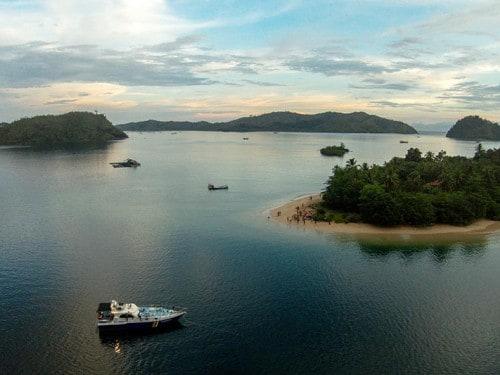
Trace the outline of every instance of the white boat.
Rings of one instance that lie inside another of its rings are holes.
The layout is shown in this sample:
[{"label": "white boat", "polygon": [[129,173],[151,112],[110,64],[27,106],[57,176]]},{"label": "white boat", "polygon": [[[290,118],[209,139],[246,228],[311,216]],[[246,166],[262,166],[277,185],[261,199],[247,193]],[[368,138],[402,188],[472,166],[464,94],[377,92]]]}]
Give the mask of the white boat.
[{"label": "white boat", "polygon": [[107,330],[147,330],[164,328],[169,325],[179,320],[187,312],[183,309],[177,308],[169,308],[154,306],[148,306],[142,307],[132,303],[123,303],[112,300],[111,302],[105,303],[100,303],[97,310],[97,325],[100,331]]}]

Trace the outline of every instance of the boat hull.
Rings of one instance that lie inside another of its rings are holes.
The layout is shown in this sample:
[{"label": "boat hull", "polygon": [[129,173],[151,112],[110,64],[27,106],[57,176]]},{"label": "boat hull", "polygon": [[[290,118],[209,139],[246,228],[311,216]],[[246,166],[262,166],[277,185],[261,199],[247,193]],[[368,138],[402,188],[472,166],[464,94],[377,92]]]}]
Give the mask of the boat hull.
[{"label": "boat hull", "polygon": [[180,314],[180,315],[173,317],[161,319],[153,319],[138,321],[129,322],[107,323],[98,323],[98,328],[100,332],[121,331],[151,331],[164,329],[176,324],[179,320],[184,314]]}]

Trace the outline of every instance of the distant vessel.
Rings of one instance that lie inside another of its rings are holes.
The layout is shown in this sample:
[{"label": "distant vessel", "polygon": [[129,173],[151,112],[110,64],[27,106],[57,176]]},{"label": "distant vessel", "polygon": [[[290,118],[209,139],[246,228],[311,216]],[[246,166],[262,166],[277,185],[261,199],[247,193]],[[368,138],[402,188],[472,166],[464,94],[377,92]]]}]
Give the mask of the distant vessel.
[{"label": "distant vessel", "polygon": [[403,143],[401,144],[405,143],[405,144],[409,142],[405,140],[400,140],[399,143]]},{"label": "distant vessel", "polygon": [[228,189],[228,185],[226,185],[216,186],[212,184],[208,184],[208,190],[226,190]]},{"label": "distant vessel", "polygon": [[243,140],[249,140],[249,138],[247,137],[243,137]]},{"label": "distant vessel", "polygon": [[97,310],[97,326],[100,331],[107,330],[141,330],[158,329],[163,328],[179,320],[182,316],[186,314],[185,310],[176,308],[168,309],[170,308],[152,306],[140,307],[132,303],[123,303],[112,300],[111,302],[105,303],[100,303]]},{"label": "distant vessel", "polygon": [[122,162],[114,162],[110,163],[114,168],[133,167],[137,167],[141,165],[140,163],[135,160],[129,158],[129,159],[126,160]]}]

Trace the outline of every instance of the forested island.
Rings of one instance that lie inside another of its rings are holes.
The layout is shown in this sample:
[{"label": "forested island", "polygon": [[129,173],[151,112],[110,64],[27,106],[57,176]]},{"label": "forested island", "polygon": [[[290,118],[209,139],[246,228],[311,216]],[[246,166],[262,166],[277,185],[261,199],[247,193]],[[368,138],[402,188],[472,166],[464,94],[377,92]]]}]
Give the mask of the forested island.
[{"label": "forested island", "polygon": [[477,116],[468,116],[458,121],[447,133],[446,137],[463,140],[487,140],[500,141],[500,125]]},{"label": "forested island", "polygon": [[36,148],[52,149],[55,148],[73,148],[98,146],[113,140],[123,139],[128,137],[123,131],[113,126],[104,114],[96,114],[88,112],[71,112],[61,115],[46,115],[20,119],[9,124],[6,124],[0,127],[0,145],[15,145],[30,146]]},{"label": "forested island", "polygon": [[484,150],[479,143],[474,157],[448,156],[442,151],[436,155],[430,152],[423,155],[418,148],[410,148],[404,158],[396,157],[383,165],[358,165],[354,159],[350,159],[344,167],[336,166],[319,203],[315,205],[312,217],[315,221],[354,222],[363,222],[383,226],[409,225],[414,226],[429,226],[435,224],[467,225],[478,219],[500,220],[500,149]]},{"label": "forested island", "polygon": [[277,132],[319,132],[342,133],[386,133],[417,134],[416,130],[403,122],[391,120],[361,112],[348,113],[328,112],[310,115],[288,112],[274,112],[255,116],[242,117],[228,122],[218,122],[212,123],[205,121],[195,122],[161,121],[151,120],[140,122],[135,122],[119,125],[122,130],[127,131],[220,131],[243,132],[268,131]]},{"label": "forested island", "polygon": [[342,143],[338,146],[336,145],[332,146],[328,146],[320,149],[320,153],[325,156],[336,156],[341,157],[350,151],[345,147],[344,143]]}]

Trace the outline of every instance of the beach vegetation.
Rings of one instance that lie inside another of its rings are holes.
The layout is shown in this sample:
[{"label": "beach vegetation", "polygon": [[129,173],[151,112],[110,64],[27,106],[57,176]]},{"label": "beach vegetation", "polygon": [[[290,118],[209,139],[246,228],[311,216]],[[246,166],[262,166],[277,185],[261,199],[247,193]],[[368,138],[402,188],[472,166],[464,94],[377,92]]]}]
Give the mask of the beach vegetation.
[{"label": "beach vegetation", "polygon": [[343,212],[343,218],[350,223],[353,218],[360,218],[364,222],[382,226],[406,225],[419,226],[427,226],[437,223],[457,225],[466,225],[478,219],[485,218],[500,221],[500,149],[485,150],[479,143],[474,157],[449,156],[443,151],[437,154],[427,153],[423,156],[418,148],[410,148],[404,158],[396,157],[382,165],[358,165],[354,159],[347,162],[345,166],[335,166],[332,175],[327,182],[327,187],[323,195],[322,207],[337,212]]}]

